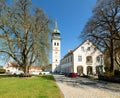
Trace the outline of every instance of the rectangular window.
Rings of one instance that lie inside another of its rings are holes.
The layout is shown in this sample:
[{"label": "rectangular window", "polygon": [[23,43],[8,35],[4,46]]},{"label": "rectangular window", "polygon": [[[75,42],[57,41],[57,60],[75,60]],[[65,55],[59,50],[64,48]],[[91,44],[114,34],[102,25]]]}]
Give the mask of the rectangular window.
[{"label": "rectangular window", "polygon": [[84,51],[84,47],[81,47],[81,50]]},{"label": "rectangular window", "polygon": [[82,60],[82,56],[78,56],[78,61],[81,62]]},{"label": "rectangular window", "polygon": [[71,63],[72,61],[72,56],[71,58]]}]

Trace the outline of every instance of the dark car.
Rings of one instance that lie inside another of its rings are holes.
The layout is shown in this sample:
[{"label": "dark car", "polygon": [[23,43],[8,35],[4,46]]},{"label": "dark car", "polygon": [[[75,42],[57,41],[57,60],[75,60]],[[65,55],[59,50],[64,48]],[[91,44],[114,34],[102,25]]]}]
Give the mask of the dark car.
[{"label": "dark car", "polygon": [[69,74],[70,73],[68,73],[63,74],[65,75],[66,78]]},{"label": "dark car", "polygon": [[69,72],[68,77],[77,77],[78,76],[77,73],[70,73]]}]

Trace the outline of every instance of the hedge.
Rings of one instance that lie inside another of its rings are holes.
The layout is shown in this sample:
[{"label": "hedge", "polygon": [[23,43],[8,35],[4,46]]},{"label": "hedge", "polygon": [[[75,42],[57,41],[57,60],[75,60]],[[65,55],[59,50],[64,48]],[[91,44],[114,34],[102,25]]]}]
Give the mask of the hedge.
[{"label": "hedge", "polygon": [[0,74],[5,73],[5,69],[0,68]]}]

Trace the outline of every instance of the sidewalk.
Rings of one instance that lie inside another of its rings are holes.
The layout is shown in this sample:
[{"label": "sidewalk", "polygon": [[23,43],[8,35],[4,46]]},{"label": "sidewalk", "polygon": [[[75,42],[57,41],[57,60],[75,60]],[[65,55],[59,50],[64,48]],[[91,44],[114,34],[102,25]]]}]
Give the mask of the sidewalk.
[{"label": "sidewalk", "polygon": [[76,87],[76,83],[74,86],[74,80],[72,85],[67,83],[68,82],[63,81],[65,80],[60,79],[60,76],[56,75],[53,75],[55,79],[57,84],[62,92],[64,96],[64,98],[120,98],[120,95],[117,91],[117,93],[104,89],[99,88],[95,88],[83,85],[77,85]]}]

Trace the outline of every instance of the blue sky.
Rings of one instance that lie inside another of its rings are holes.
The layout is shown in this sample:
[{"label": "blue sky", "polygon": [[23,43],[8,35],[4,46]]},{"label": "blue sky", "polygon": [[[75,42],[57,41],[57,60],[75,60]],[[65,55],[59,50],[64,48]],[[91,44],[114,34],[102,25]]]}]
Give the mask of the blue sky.
[{"label": "blue sky", "polygon": [[57,21],[58,25],[58,29],[60,30],[61,34],[61,59],[68,51],[68,50],[76,48],[82,41],[82,40],[78,38],[85,25],[88,20],[92,15],[92,9],[93,9],[95,5],[97,0],[31,0],[34,7],[36,6],[42,8],[47,16],[54,21],[58,20]]},{"label": "blue sky", "polygon": [[61,58],[67,53],[69,49],[73,49],[75,48],[82,42],[81,39],[78,38],[86,23],[92,14],[92,10],[94,7],[96,3],[96,0],[32,0],[33,6],[37,6],[43,9],[47,16],[53,20],[55,21],[57,20],[59,31],[60,29],[61,35]]}]

